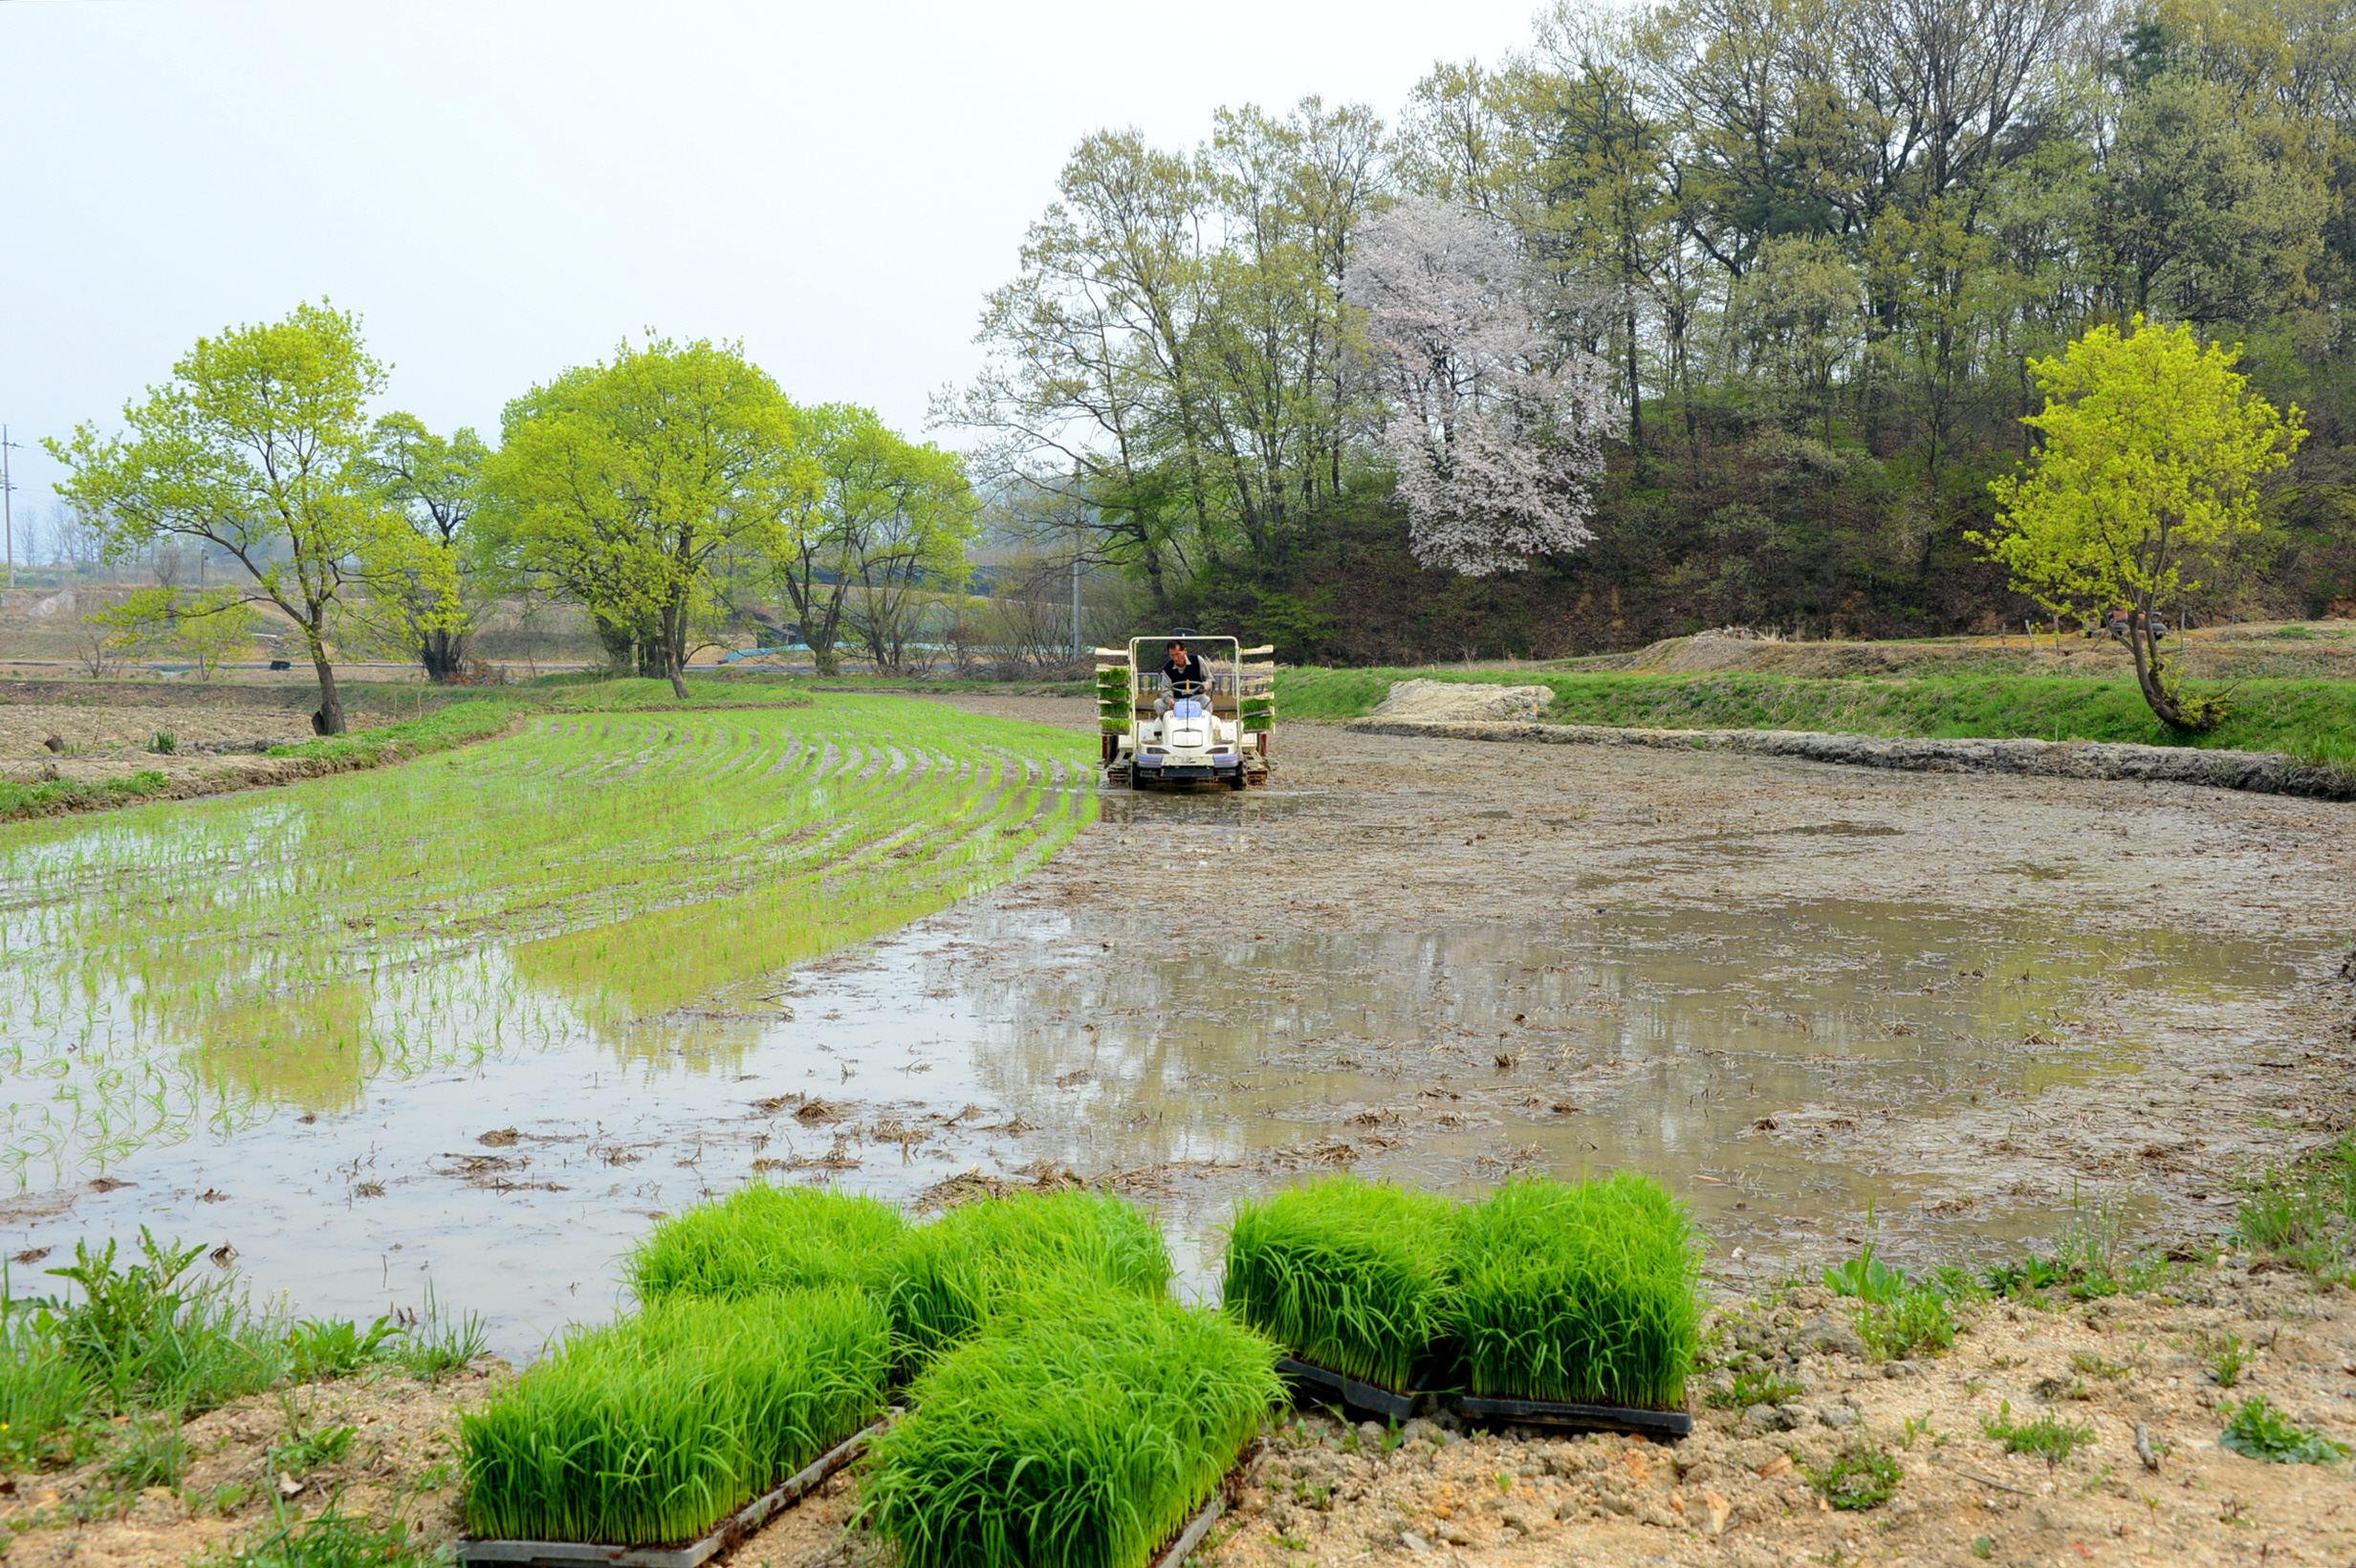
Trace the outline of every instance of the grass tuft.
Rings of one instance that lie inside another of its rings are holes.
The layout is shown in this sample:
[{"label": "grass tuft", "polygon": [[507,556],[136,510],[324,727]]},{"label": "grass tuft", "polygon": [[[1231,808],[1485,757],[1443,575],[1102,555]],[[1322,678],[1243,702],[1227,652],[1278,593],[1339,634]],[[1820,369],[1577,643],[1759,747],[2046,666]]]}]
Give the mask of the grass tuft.
[{"label": "grass tuft", "polygon": [[1525,1178],[1509,1181],[1463,1219],[1451,1317],[1472,1391],[1478,1396],[1665,1409],[1680,1408],[1698,1348],[1697,1246],[1686,1210],[1658,1183],[1632,1171],[1570,1185]]},{"label": "grass tuft", "polygon": [[1457,1206],[1436,1194],[1362,1180],[1346,1172],[1237,1206],[1227,1248],[1224,1298],[1227,1309],[1306,1361],[1393,1390],[1407,1390],[1443,1318]]},{"label": "grass tuft", "polygon": [[884,1283],[908,1230],[898,1209],[876,1199],[803,1187],[786,1189],[755,1183],[719,1202],[700,1205],[658,1226],[626,1262],[626,1276],[641,1300],[650,1302],[679,1296],[731,1300],[766,1292],[844,1284],[872,1289]]},{"label": "grass tuft", "polygon": [[1124,1199],[1109,1194],[1066,1192],[1041,1195],[1025,1194],[966,1204],[932,1224],[913,1230],[893,1257],[881,1295],[891,1320],[897,1356],[911,1370],[970,1337],[1007,1301],[1055,1276],[1070,1277],[1107,1290],[1160,1296],[1174,1274],[1163,1237],[1148,1214]]},{"label": "grass tuft", "polygon": [[1274,1372],[1275,1345],[1225,1318],[1162,1297],[1066,1286],[1046,1289],[936,1362],[914,1386],[915,1412],[879,1439],[864,1490],[866,1520],[896,1548],[899,1568],[1140,1568],[1208,1496],[1252,1440],[1282,1388]]},{"label": "grass tuft", "polygon": [[1864,1511],[1879,1507],[1894,1494],[1903,1478],[1903,1470],[1893,1456],[1878,1447],[1863,1444],[1844,1448],[1825,1468],[1805,1470],[1810,1482],[1836,1511]]},{"label": "grass tuft", "polygon": [[676,1297],[606,1327],[576,1334],[522,1378],[511,1392],[461,1416],[469,1531],[478,1536],[639,1545],[687,1541],[865,1424],[880,1407],[890,1347],[881,1309],[854,1289],[835,1287],[723,1302]]},{"label": "grass tuft", "polygon": [[1983,1435],[2002,1444],[2007,1453],[2025,1454],[2044,1459],[2050,1468],[2065,1459],[2080,1447],[2092,1443],[2096,1435],[2092,1424],[2066,1422],[2046,1414],[2028,1422],[2015,1421],[2009,1401],[2001,1402],[1997,1416],[1982,1419]]}]

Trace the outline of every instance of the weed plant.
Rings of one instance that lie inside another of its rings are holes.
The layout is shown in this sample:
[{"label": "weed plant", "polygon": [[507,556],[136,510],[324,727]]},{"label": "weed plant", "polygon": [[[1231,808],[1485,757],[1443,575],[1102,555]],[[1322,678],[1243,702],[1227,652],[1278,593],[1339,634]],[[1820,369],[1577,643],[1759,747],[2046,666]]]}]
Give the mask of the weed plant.
[{"label": "weed plant", "polygon": [[1228,1240],[1223,1293],[1225,1308],[1304,1361],[1394,1391],[1408,1389],[1444,1318],[1459,1206],[1429,1191],[1368,1182],[1345,1172],[1237,1205]]},{"label": "weed plant", "polygon": [[1840,1451],[1824,1468],[1805,1470],[1811,1484],[1835,1511],[1865,1511],[1879,1507],[1894,1494],[1903,1478],[1903,1468],[1887,1450],[1869,1444],[1856,1444]]},{"label": "weed plant", "polygon": [[117,1409],[144,1407],[197,1414],[276,1383],[294,1368],[287,1334],[277,1322],[251,1311],[238,1285],[228,1275],[190,1275],[203,1248],[164,1245],[142,1227],[140,1261],[120,1265],[113,1240],[99,1252],[77,1241],[74,1265],[48,1271],[81,1287],[80,1298],[36,1305],[30,1319],[33,1333],[53,1336],[60,1351]]},{"label": "weed plant", "polygon": [[55,1332],[43,1324],[32,1310],[0,1311],[0,1470],[12,1470],[68,1458],[63,1446],[95,1399],[86,1371],[67,1356]]},{"label": "weed plant", "polygon": [[105,1465],[105,1473],[123,1492],[134,1494],[153,1486],[178,1490],[184,1479],[191,1456],[176,1417],[142,1418],[121,1430],[120,1445]]},{"label": "weed plant", "polygon": [[433,1383],[464,1368],[486,1350],[489,1331],[480,1314],[467,1310],[453,1314],[443,1308],[429,1288],[423,1313],[391,1346],[391,1359],[419,1380]]},{"label": "weed plant", "polygon": [[721,1301],[676,1296],[606,1327],[575,1334],[503,1395],[461,1416],[469,1532],[478,1536],[639,1545],[687,1541],[865,1424],[879,1408],[889,1359],[888,1330],[882,1311],[862,1293],[840,1286]]},{"label": "weed plant", "polygon": [[2254,1249],[2284,1259],[2320,1279],[2345,1278],[2350,1273],[2351,1254],[2356,1254],[2356,1134],[2345,1134],[2333,1143],[2262,1172],[2246,1184],[2247,1193],[2238,1208],[2236,1229],[2243,1241]]},{"label": "weed plant", "polygon": [[2067,1458],[2077,1448],[2092,1443],[2096,1434],[2091,1424],[2067,1422],[2047,1414],[2026,1422],[2015,1420],[2009,1401],[2004,1401],[1996,1417],[1982,1417],[1983,1435],[2003,1445],[2008,1453],[2026,1454],[2044,1459],[2050,1468]]},{"label": "weed plant", "polygon": [[976,1338],[940,1359],[913,1386],[915,1412],[879,1438],[864,1489],[864,1518],[896,1550],[900,1568],[1141,1568],[1220,1483],[1283,1390],[1273,1369],[1277,1347],[1227,1317],[1180,1305],[1167,1297],[1065,1285],[1043,1290],[993,1319]]},{"label": "weed plant", "polygon": [[199,1568],[438,1568],[449,1560],[447,1551],[414,1538],[405,1520],[397,1515],[383,1525],[343,1511],[338,1501],[332,1501],[318,1514],[306,1516],[274,1498],[273,1526],[227,1551],[198,1560]]},{"label": "weed plant", "polygon": [[1159,1297],[1174,1274],[1165,1243],[1149,1213],[1110,1193],[1063,1192],[971,1202],[909,1233],[892,1259],[880,1294],[891,1319],[895,1351],[905,1368],[913,1369],[971,1336],[1005,1303],[1060,1276],[1094,1290]]},{"label": "weed plant", "polygon": [[350,1319],[303,1319],[294,1324],[287,1336],[291,1374],[299,1381],[326,1381],[349,1376],[370,1363],[392,1359],[403,1331],[394,1326],[389,1317],[379,1317],[365,1331]]},{"label": "weed plant", "polygon": [[2273,1408],[2264,1396],[2255,1396],[2228,1409],[2228,1421],[2219,1441],[2221,1447],[2263,1462],[2319,1464],[2334,1463],[2347,1456],[2348,1448],[2297,1425]]},{"label": "weed plant", "polygon": [[1731,1388],[1712,1391],[1705,1402],[1714,1408],[1744,1410],[1758,1405],[1781,1405],[1797,1399],[1806,1391],[1803,1385],[1778,1372],[1755,1366],[1740,1369],[1735,1373]]},{"label": "weed plant", "polygon": [[1574,1185],[1526,1178],[1510,1180],[1462,1219],[1451,1317],[1472,1393],[1481,1396],[1664,1409],[1680,1408],[1698,1347],[1697,1245],[1687,1212],[1658,1183],[1632,1171]]},{"label": "weed plant", "polygon": [[840,1284],[874,1290],[884,1283],[908,1232],[899,1209],[877,1199],[803,1187],[782,1188],[755,1183],[718,1202],[702,1204],[660,1224],[629,1258],[624,1272],[641,1301],[664,1300],[674,1296],[731,1299],[768,1292]]}]

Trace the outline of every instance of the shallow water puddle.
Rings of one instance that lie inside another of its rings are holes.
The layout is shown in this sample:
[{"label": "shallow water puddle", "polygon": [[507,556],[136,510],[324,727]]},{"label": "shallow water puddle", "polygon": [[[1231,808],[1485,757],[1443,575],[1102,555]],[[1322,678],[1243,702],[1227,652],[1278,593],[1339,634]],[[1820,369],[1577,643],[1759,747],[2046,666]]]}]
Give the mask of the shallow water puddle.
[{"label": "shallow water puddle", "polygon": [[[1977,1193],[1950,1119],[1995,1115],[2054,1084],[2093,1083],[2136,1066],[2150,1041],[2185,1029],[2223,1041],[2262,1037],[2301,953],[2160,932],[2113,939],[2065,934],[2028,920],[1998,927],[1931,908],[1840,903],[1722,914],[1607,909],[1555,927],[1495,924],[1371,935],[1159,930],[1153,921],[955,909],[772,981],[747,981],[646,1023],[595,1022],[495,952],[420,973],[418,1026],[453,1048],[391,1074],[314,1077],[298,1058],[266,1052],[232,1069],[218,1048],[181,1056],[219,1112],[116,1153],[99,1183],[31,1193],[11,1207],[16,1253],[138,1228],[229,1244],[256,1280],[312,1313],[368,1314],[418,1303],[425,1290],[491,1316],[496,1348],[523,1355],[564,1320],[602,1315],[615,1296],[613,1263],[658,1215],[751,1178],[828,1181],[905,1201],[959,1173],[1124,1172],[1127,1188],[1165,1205],[1191,1283],[1208,1285],[1216,1229],[1235,1193],[1342,1164],[1472,1191],[1519,1167],[1567,1174],[1629,1165],[1658,1173],[1690,1200],[1717,1246],[1769,1256],[1836,1241],[1871,1198],[1893,1232],[1937,1233],[1947,1246],[2051,1230],[2066,1192]],[[404,1015],[378,998],[380,1031]]]}]

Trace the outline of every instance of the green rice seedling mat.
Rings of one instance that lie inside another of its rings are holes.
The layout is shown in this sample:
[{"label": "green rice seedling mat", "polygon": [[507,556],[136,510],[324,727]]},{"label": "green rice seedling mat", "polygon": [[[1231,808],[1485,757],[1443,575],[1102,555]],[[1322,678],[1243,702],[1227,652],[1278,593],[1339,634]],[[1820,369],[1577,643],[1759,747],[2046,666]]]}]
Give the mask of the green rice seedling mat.
[{"label": "green rice seedling mat", "polygon": [[1291,1358],[1281,1358],[1276,1362],[1277,1372],[1291,1383],[1298,1396],[1311,1390],[1332,1402],[1338,1402],[1352,1412],[1403,1421],[1414,1415],[1424,1397],[1416,1392],[1398,1392],[1351,1378],[1329,1369]]},{"label": "green rice seedling mat", "polygon": [[1578,1431],[1616,1431],[1649,1437],[1683,1438],[1691,1434],[1692,1423],[1689,1413],[1647,1409],[1465,1396],[1458,1401],[1460,1412],[1468,1420],[1556,1426]]},{"label": "green rice seedling mat", "polygon": [[883,1431],[891,1420],[887,1416],[843,1441],[801,1470],[740,1509],[702,1536],[680,1547],[639,1547],[559,1542],[460,1538],[455,1549],[460,1563],[519,1565],[532,1568],[697,1568],[741,1543],[778,1513],[795,1504],[864,1451],[871,1439]]}]

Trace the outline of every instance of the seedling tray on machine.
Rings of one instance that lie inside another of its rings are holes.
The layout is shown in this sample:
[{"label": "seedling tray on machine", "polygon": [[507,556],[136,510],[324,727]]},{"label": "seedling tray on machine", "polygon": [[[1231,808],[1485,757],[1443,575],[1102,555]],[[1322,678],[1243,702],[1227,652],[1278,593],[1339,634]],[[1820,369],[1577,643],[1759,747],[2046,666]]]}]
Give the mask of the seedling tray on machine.
[{"label": "seedling tray on machine", "polygon": [[888,1417],[861,1430],[782,1483],[729,1515],[706,1535],[680,1546],[627,1546],[589,1543],[460,1538],[456,1554],[461,1564],[522,1565],[526,1568],[698,1568],[741,1543],[775,1514],[794,1505],[863,1451],[870,1440],[888,1425]]},{"label": "seedling tray on machine", "polygon": [[1293,1384],[1297,1393],[1310,1389],[1351,1409],[1403,1422],[1415,1414],[1422,1397],[1415,1393],[1400,1393],[1354,1379],[1323,1367],[1290,1358],[1279,1358],[1276,1369]]},{"label": "seedling tray on machine", "polygon": [[1691,1417],[1684,1412],[1469,1396],[1460,1396],[1457,1406],[1465,1419],[1557,1426],[1582,1431],[1617,1431],[1656,1438],[1681,1439],[1691,1434]]}]

